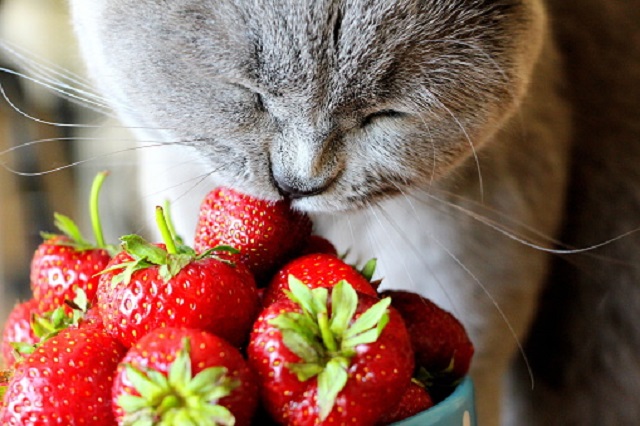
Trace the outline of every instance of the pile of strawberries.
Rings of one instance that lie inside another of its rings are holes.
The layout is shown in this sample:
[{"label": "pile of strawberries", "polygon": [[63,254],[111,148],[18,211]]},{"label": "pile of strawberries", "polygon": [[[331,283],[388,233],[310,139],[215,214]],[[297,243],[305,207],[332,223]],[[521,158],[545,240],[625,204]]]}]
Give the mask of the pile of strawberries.
[{"label": "pile of strawberries", "polygon": [[151,243],[136,235],[123,236],[119,248],[104,243],[97,213],[97,194],[106,174],[98,174],[92,192],[92,215],[96,245],[87,242],[72,221],[61,215],[55,215],[60,235],[44,234],[45,240],[33,256],[31,273],[32,299],[14,307],[3,332],[2,352],[6,368],[0,376],[0,389],[4,395],[0,413],[0,424],[123,425],[386,425],[425,410],[446,396],[467,372],[474,349],[462,326],[454,317],[423,297],[403,291],[377,292],[378,282],[372,281],[374,260],[360,269],[344,262],[330,242],[312,234],[312,223],[306,215],[291,210],[287,202],[264,202],[226,188],[215,188],[202,203],[193,248],[186,245],[173,231],[167,209],[157,207],[156,216],[163,243]]}]

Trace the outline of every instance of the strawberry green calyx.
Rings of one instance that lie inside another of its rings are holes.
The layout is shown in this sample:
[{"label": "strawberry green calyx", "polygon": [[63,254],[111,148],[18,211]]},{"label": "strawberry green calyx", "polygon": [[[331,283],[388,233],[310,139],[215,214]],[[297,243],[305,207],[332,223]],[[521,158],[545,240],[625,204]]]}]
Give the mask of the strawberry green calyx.
[{"label": "strawberry green calyx", "polygon": [[157,371],[150,369],[143,371],[129,364],[125,365],[127,376],[139,396],[129,394],[121,395],[116,402],[125,412],[123,424],[140,426],[151,425],[165,426],[187,424],[210,426],[231,426],[235,424],[235,416],[225,407],[218,404],[219,400],[229,395],[240,386],[240,382],[229,377],[226,367],[210,367],[193,376],[190,355],[190,340],[186,337],[182,342],[182,346],[171,365],[167,376]]},{"label": "strawberry green calyx", "polygon": [[290,274],[288,297],[301,308],[303,312],[284,312],[269,322],[281,331],[284,345],[302,360],[298,363],[290,363],[286,366],[296,375],[301,382],[317,376],[318,388],[318,401],[320,420],[326,419],[333,408],[337,396],[347,383],[349,367],[356,353],[357,345],[375,343],[389,321],[389,312],[390,298],[381,299],[354,320],[358,302],[358,294],[348,282],[343,280],[336,284],[331,291],[331,313],[328,308],[328,290],[324,288],[311,289]]},{"label": "strawberry green calyx", "polygon": [[[75,222],[67,216],[54,212],[54,225],[62,234],[68,238],[68,241],[62,240],[57,240],[55,244],[69,246],[78,251],[91,250],[96,246],[87,241],[83,236]],[[59,234],[45,232],[41,232],[41,237],[45,240],[50,240],[59,236]]]},{"label": "strawberry green calyx", "polygon": [[[122,282],[126,284],[130,282],[132,276],[135,272],[149,268],[159,266],[159,274],[162,279],[167,282],[178,274],[184,268],[192,262],[209,257],[217,258],[214,254],[218,252],[222,253],[235,254],[239,252],[230,246],[219,246],[198,254],[191,248],[187,246],[173,246],[174,254],[165,249],[149,242],[139,235],[132,234],[121,237],[122,249],[132,257],[132,260],[111,266],[102,271],[101,274],[121,270],[121,272],[113,276],[112,284],[116,285]],[[223,259],[219,260],[231,264],[233,263]]]},{"label": "strawberry green calyx", "polygon": [[7,390],[8,384],[10,380],[13,375],[13,371],[11,370],[0,370],[0,403],[1,403]]},{"label": "strawberry green calyx", "polygon": [[365,264],[359,271],[363,277],[369,281],[372,281],[373,276],[375,272],[377,265],[377,258],[373,258],[368,261]]},{"label": "strawberry green calyx", "polygon": [[63,306],[41,314],[34,314],[31,316],[30,325],[35,336],[39,339],[37,343],[33,344],[22,342],[9,342],[13,349],[16,360],[20,361],[27,355],[32,353],[45,342],[69,327],[78,325],[84,317],[90,306],[85,292],[80,287],[76,291],[76,295],[73,301],[65,300],[65,304],[72,309],[72,313],[70,317]]}]

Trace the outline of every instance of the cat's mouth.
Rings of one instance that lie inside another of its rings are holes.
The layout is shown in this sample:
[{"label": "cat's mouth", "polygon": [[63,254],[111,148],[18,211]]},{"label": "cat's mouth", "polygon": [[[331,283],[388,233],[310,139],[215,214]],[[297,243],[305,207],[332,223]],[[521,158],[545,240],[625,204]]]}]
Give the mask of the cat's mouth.
[{"label": "cat's mouth", "polygon": [[346,194],[340,194],[335,191],[324,192],[305,197],[289,198],[292,207],[297,210],[309,213],[319,213],[332,214],[353,212],[373,208],[384,201],[402,194],[399,188],[393,187],[391,188],[378,188],[369,189],[365,192],[357,192]]}]

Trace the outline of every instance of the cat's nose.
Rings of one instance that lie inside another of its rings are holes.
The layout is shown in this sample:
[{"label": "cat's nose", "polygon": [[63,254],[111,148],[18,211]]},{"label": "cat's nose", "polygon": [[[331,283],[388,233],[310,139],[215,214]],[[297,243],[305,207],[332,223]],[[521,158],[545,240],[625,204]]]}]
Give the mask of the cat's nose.
[{"label": "cat's nose", "polygon": [[304,187],[296,185],[292,183],[288,183],[281,177],[275,174],[274,180],[279,193],[283,196],[290,199],[297,199],[311,196],[316,195],[322,192],[326,189],[327,185],[322,185],[311,187],[306,186]]}]

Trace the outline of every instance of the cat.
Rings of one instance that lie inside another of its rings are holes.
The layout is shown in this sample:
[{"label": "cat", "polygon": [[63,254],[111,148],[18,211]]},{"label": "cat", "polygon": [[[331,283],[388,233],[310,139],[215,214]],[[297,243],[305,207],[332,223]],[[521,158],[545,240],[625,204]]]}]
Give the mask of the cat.
[{"label": "cat", "polygon": [[[166,143],[163,147],[141,150],[142,194],[152,194],[159,188],[175,188],[181,230],[193,230],[198,203],[213,185],[226,185],[265,199],[291,198],[293,207],[313,215],[317,230],[358,260],[376,256],[385,286],[420,291],[461,318],[477,348],[471,372],[476,387],[479,425],[634,425],[640,418],[640,276],[638,266],[640,211],[640,1],[593,0],[171,0],[70,0],[73,22],[89,73],[125,125],[134,129],[141,141]],[[195,179],[205,181],[189,190],[175,186]]]}]

